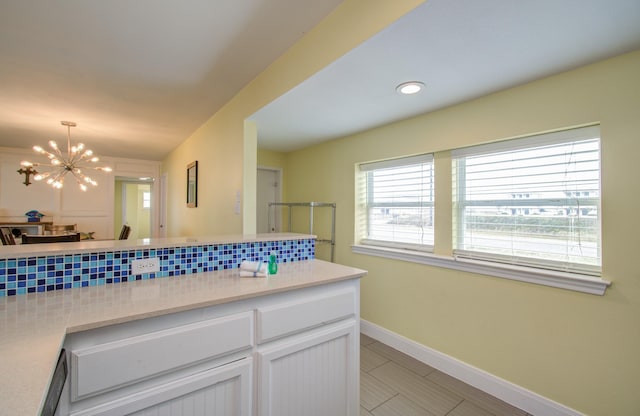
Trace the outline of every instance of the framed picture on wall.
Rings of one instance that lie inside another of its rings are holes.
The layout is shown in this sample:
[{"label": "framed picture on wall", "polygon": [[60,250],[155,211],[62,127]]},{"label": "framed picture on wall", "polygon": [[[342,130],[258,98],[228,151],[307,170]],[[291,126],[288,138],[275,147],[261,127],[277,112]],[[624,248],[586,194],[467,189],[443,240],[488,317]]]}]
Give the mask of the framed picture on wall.
[{"label": "framed picture on wall", "polygon": [[192,207],[197,207],[197,195],[198,173],[198,161],[195,161],[187,165],[187,207],[194,208]]}]

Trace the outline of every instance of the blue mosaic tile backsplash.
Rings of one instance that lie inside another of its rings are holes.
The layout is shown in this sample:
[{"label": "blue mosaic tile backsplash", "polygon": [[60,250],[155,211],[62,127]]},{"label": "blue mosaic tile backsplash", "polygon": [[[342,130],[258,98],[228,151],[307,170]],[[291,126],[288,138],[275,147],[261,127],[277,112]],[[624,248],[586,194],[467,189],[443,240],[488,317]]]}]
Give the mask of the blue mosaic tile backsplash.
[{"label": "blue mosaic tile backsplash", "polygon": [[[23,294],[101,285],[220,270],[238,268],[243,260],[267,262],[269,253],[273,251],[277,252],[279,263],[285,263],[313,259],[315,254],[315,239],[301,239],[299,240],[269,241],[157,248],[91,252],[75,254],[0,259],[0,297],[11,296]],[[160,272],[132,275],[130,264],[132,260],[149,258],[158,257],[160,262]]]}]

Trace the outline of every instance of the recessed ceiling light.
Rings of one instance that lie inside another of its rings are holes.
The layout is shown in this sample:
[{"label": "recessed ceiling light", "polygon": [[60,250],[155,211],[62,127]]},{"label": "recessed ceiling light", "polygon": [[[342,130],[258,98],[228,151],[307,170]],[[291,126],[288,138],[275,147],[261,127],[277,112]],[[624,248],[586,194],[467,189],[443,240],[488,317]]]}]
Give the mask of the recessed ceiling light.
[{"label": "recessed ceiling light", "polygon": [[424,87],[424,83],[417,81],[413,81],[409,82],[406,82],[401,84],[396,87],[396,89],[399,93],[407,95],[415,94],[421,91]]}]

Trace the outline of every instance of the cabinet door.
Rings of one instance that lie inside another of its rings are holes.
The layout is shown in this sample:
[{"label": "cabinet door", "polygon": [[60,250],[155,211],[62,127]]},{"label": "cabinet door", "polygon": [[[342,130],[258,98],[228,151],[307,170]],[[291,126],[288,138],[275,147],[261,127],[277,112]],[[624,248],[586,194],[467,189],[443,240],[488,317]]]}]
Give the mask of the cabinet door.
[{"label": "cabinet door", "polygon": [[357,322],[354,318],[346,321],[280,341],[258,349],[258,415],[263,416],[325,416],[329,415],[344,416],[355,416],[359,414],[359,377],[358,364],[359,356]]},{"label": "cabinet door", "polygon": [[251,416],[251,411],[252,358],[246,358],[236,362],[202,372],[144,391],[92,408],[73,413],[72,416],[98,415],[103,416],[129,415],[146,416]]}]

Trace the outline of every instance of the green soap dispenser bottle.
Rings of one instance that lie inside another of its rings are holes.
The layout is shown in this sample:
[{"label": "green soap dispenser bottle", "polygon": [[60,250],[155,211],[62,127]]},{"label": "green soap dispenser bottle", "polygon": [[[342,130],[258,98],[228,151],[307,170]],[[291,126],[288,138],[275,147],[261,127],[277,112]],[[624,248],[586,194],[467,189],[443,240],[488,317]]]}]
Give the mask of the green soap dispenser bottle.
[{"label": "green soap dispenser bottle", "polygon": [[273,275],[277,274],[278,269],[276,253],[272,251],[270,254],[269,258],[268,267],[268,271],[269,275]]}]

